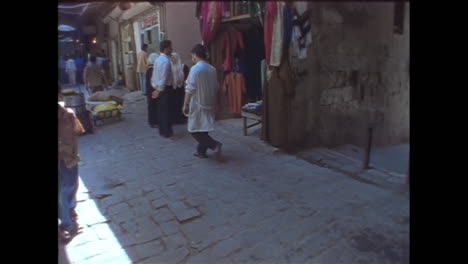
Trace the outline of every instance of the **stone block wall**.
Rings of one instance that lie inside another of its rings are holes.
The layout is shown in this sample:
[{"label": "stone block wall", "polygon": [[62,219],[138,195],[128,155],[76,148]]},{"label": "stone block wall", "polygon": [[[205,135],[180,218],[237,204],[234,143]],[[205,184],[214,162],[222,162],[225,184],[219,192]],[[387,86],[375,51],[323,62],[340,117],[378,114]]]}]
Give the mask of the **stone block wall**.
[{"label": "stone block wall", "polygon": [[394,4],[389,2],[373,3],[345,2],[308,2],[311,13],[313,43],[309,49],[308,57],[302,61],[293,60],[296,70],[303,73],[299,78],[295,97],[292,102],[292,108],[290,128],[290,142],[297,146],[326,146],[330,147],[345,144],[365,145],[367,124],[378,116],[381,122],[374,129],[374,145],[387,145],[409,141],[409,3],[405,5],[404,35],[395,34],[393,30]]}]

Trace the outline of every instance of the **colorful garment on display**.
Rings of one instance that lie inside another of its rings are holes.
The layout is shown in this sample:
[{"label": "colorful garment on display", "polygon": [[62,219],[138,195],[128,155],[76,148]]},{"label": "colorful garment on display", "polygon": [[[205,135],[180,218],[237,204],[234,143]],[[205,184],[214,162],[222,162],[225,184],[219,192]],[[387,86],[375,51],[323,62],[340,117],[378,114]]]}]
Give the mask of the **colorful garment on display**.
[{"label": "colorful garment on display", "polygon": [[298,18],[306,12],[307,8],[307,2],[294,2],[294,8],[298,16],[294,16],[292,36],[290,48],[291,56],[293,57],[297,57],[300,59],[305,59],[307,56],[307,49],[310,44],[312,44],[312,40],[311,27],[308,14],[300,19]]},{"label": "colorful garment on display", "polygon": [[244,50],[244,44],[243,40],[242,33],[241,33],[237,31],[227,31],[229,32],[224,32],[221,38],[221,48],[224,56],[223,70],[226,71],[230,71],[232,68],[234,60],[235,54],[240,50]]},{"label": "colorful garment on display", "polygon": [[219,25],[221,21],[224,10],[224,2],[211,1],[207,1],[202,3],[201,11],[202,15],[202,38],[205,45],[208,45],[215,38]]},{"label": "colorful garment on display", "polygon": [[264,32],[265,56],[267,63],[267,65],[270,65],[271,52],[272,48],[273,25],[275,18],[277,15],[277,2],[275,1],[267,1],[265,7]]},{"label": "colorful garment on display", "polygon": [[280,66],[283,49],[284,27],[283,13],[284,7],[284,2],[278,2],[277,12],[277,16],[275,18],[273,25],[273,31],[272,42],[270,62],[270,66],[274,66],[276,67]]},{"label": "colorful garment on display", "polygon": [[228,101],[231,107],[231,111],[236,114],[240,114],[242,105],[242,96],[246,93],[245,80],[244,76],[241,73],[234,72],[227,74],[224,80],[222,89],[223,93],[228,95]]}]

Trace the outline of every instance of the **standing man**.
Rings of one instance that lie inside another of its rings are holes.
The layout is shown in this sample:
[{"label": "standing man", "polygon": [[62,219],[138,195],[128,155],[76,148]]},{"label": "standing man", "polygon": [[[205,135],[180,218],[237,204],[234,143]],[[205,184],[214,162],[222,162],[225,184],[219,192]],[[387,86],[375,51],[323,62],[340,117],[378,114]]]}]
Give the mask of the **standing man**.
[{"label": "standing man", "polygon": [[86,67],[85,66],[83,79],[85,84],[87,88],[90,92],[91,94],[96,92],[99,91],[103,91],[106,86],[107,88],[107,82],[104,71],[103,70],[101,66],[97,65],[96,60],[98,59],[94,55],[90,57],[90,59],[89,63]]},{"label": "standing man", "polygon": [[152,98],[158,99],[158,118],[159,132],[161,136],[174,140],[177,138],[173,136],[172,121],[172,117],[171,104],[174,91],[173,84],[173,78],[172,65],[170,57],[172,52],[172,44],[170,40],[163,40],[160,44],[160,49],[161,55],[155,60],[152,81],[152,85],[155,90],[152,94]]},{"label": "standing man", "polygon": [[186,82],[185,98],[182,111],[188,118],[188,130],[193,137],[199,142],[197,150],[194,155],[200,158],[207,158],[206,152],[208,148],[214,150],[216,158],[220,158],[222,144],[209,136],[208,133],[214,130],[215,115],[214,111],[216,95],[219,88],[216,69],[207,63],[207,52],[205,46],[198,44],[191,50],[192,60],[196,63],[191,69]]},{"label": "standing man", "polygon": [[148,58],[147,49],[148,45],[147,44],[143,44],[141,48],[143,50],[138,53],[137,60],[137,70],[140,87],[141,90],[143,94],[146,94],[146,80],[145,75],[148,63]]},{"label": "standing man", "polygon": [[75,220],[77,216],[75,210],[76,204],[76,195],[78,188],[78,165],[79,161],[78,136],[79,135],[85,132],[80,122],[71,109],[64,108],[60,103],[58,116],[59,126],[58,150],[59,174],[59,206],[60,232],[62,238],[67,240],[74,236],[78,231],[78,225]]},{"label": "standing man", "polygon": [[158,99],[154,99],[152,96],[153,91],[156,90],[152,87],[151,82],[151,81],[153,74],[153,69],[154,69],[153,65],[158,57],[159,57],[159,54],[155,53],[151,53],[148,59],[148,65],[146,73],[146,90],[148,110],[148,122],[150,127],[154,128],[158,127],[158,108],[157,110],[158,104],[157,105]]},{"label": "standing man", "polygon": [[65,69],[68,75],[69,79],[69,84],[75,86],[76,84],[76,66],[75,62],[72,57],[69,57],[68,61],[67,59],[66,67]]}]

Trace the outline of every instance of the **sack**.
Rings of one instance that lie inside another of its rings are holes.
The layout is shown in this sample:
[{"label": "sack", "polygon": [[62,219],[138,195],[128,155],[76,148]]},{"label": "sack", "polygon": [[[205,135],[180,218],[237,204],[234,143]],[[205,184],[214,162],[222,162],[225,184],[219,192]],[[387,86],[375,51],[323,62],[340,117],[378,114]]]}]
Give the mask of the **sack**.
[{"label": "sack", "polygon": [[94,111],[98,117],[107,117],[111,116],[114,117],[119,115],[120,114],[120,110],[123,109],[123,106],[114,104],[115,103],[106,103],[95,107]]}]

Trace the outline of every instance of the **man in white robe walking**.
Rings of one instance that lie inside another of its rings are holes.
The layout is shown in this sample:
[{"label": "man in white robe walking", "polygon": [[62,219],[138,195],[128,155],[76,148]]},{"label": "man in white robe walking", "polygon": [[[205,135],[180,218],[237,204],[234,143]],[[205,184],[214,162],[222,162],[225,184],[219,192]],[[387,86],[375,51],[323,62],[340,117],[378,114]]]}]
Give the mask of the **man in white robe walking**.
[{"label": "man in white robe walking", "polygon": [[188,118],[188,131],[198,142],[197,151],[193,154],[200,158],[207,158],[207,149],[211,149],[215,151],[215,157],[219,159],[221,154],[221,150],[222,144],[210,137],[208,133],[214,131],[214,127],[215,115],[214,111],[216,95],[219,88],[216,69],[206,62],[207,56],[207,49],[202,45],[197,43],[191,51],[192,59],[196,64],[191,69],[186,82],[186,93],[182,111]]}]

